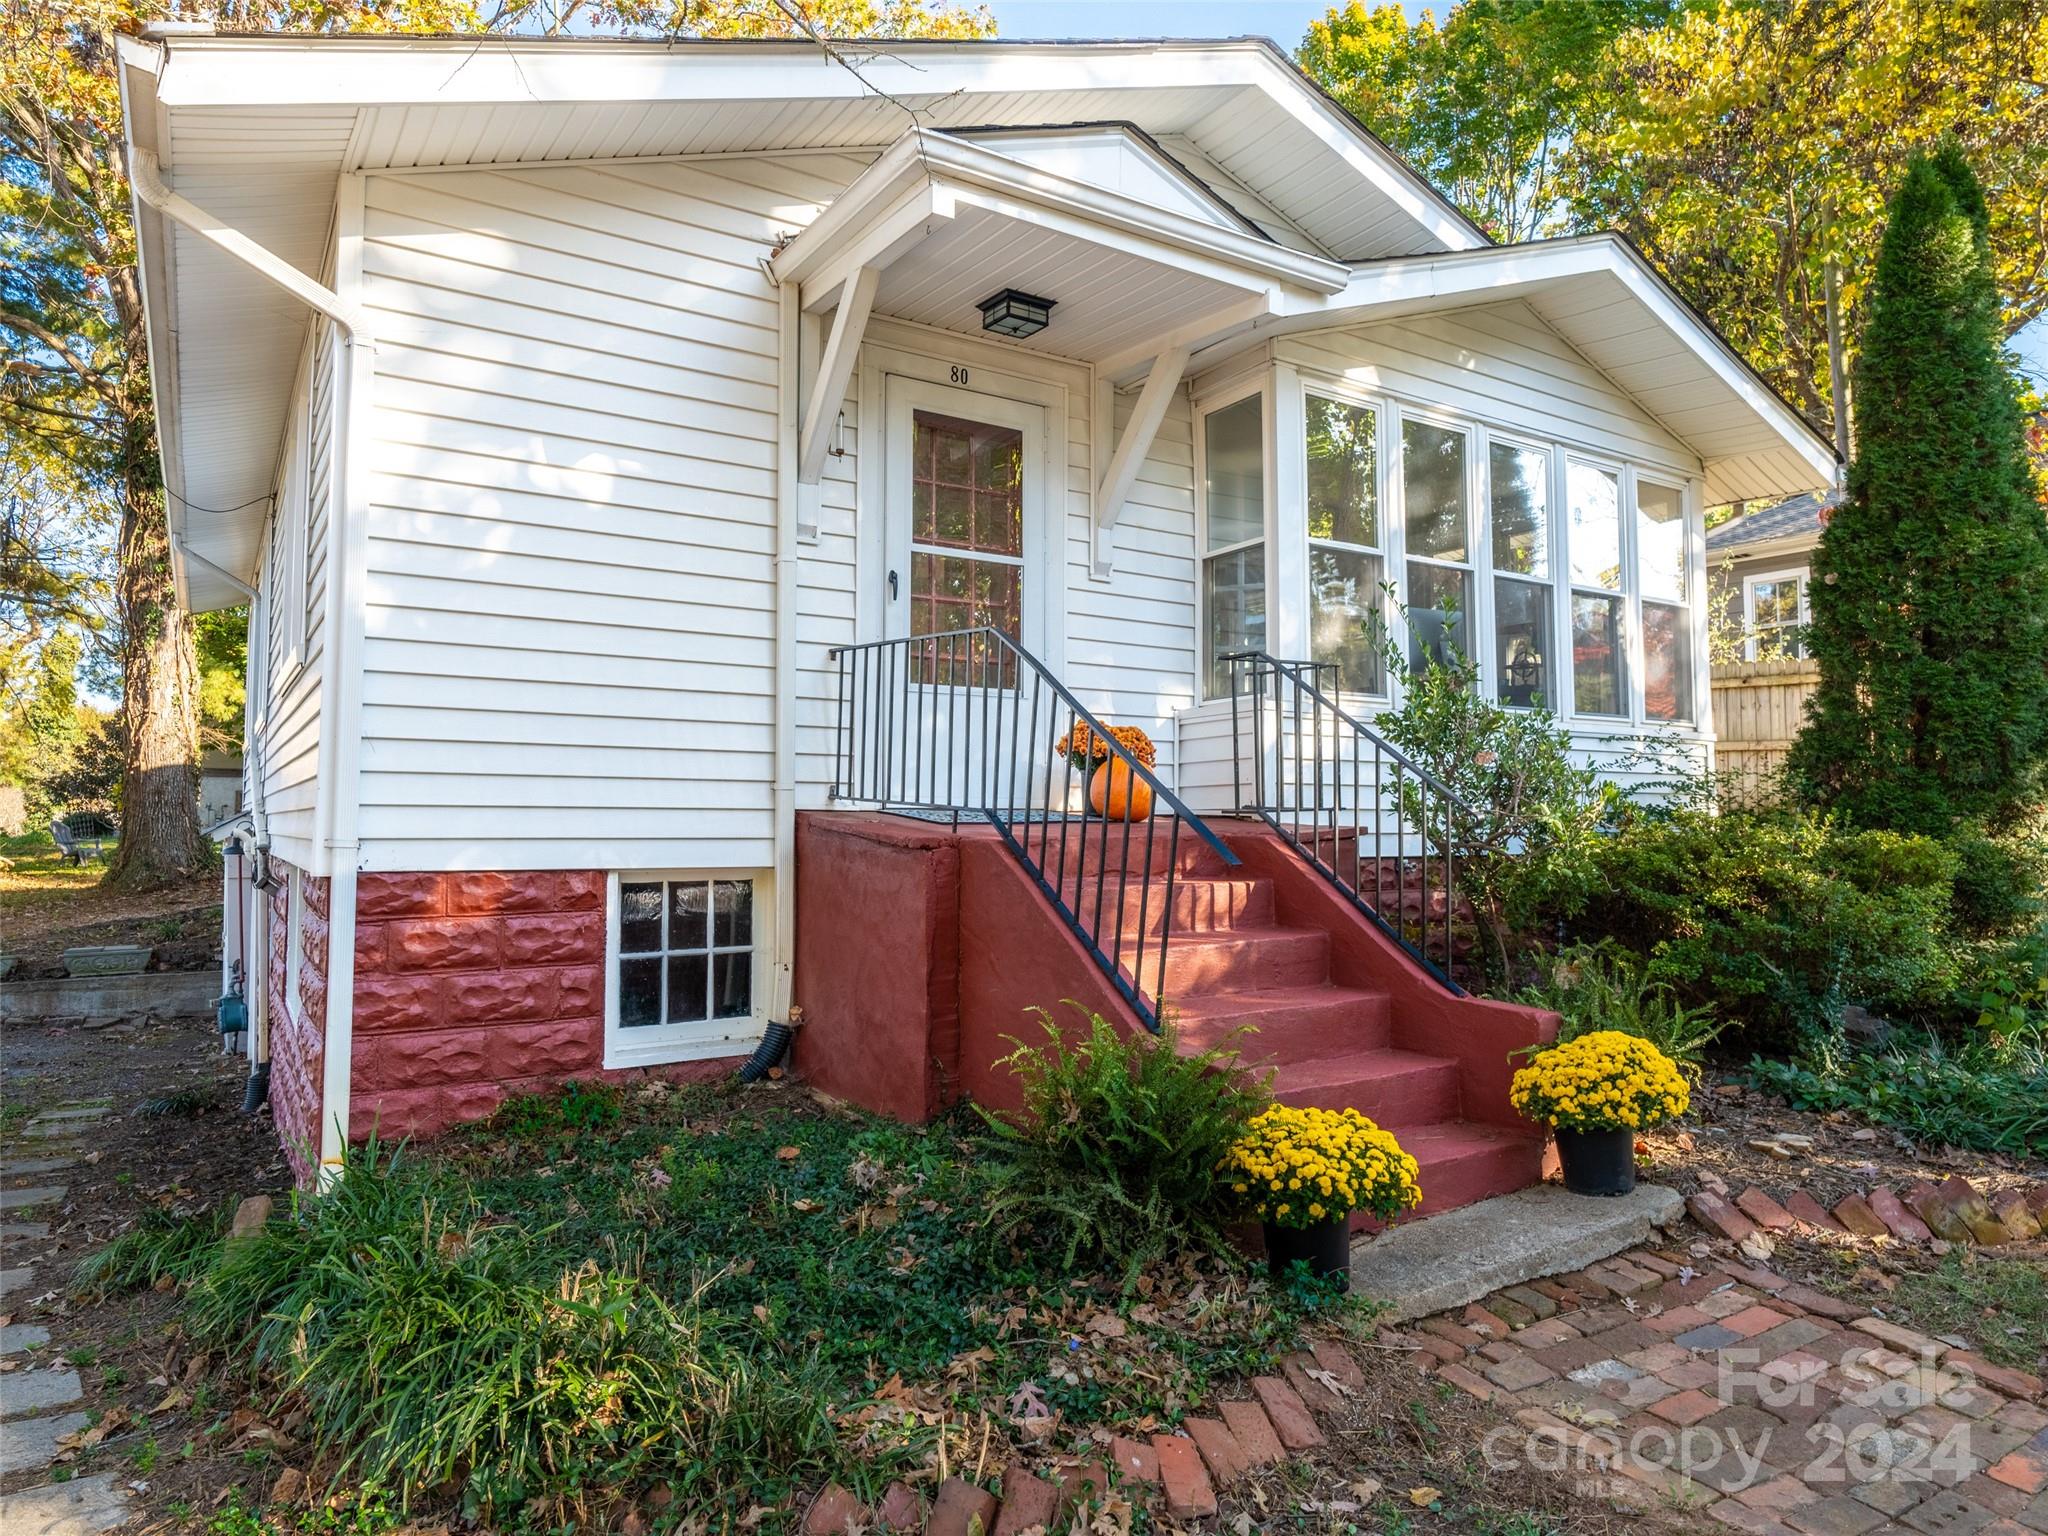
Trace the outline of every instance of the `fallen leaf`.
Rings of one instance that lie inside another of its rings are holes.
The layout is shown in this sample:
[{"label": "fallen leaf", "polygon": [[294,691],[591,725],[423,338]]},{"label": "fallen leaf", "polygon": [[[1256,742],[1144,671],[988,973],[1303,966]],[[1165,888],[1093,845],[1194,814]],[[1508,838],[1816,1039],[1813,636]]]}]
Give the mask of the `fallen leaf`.
[{"label": "fallen leaf", "polygon": [[1378,1479],[1366,1478],[1350,1483],[1350,1491],[1362,1502],[1369,1503],[1378,1496],[1384,1484]]},{"label": "fallen leaf", "polygon": [[792,1145],[785,1145],[777,1149],[776,1155],[779,1160],[787,1162],[797,1160],[801,1155],[800,1147]]},{"label": "fallen leaf", "polygon": [[1437,1488],[1426,1486],[1413,1487],[1408,1494],[1411,1504],[1419,1508],[1430,1507],[1441,1499],[1441,1492]]},{"label": "fallen leaf", "polygon": [[1103,1312],[1097,1314],[1088,1321],[1086,1330],[1107,1339],[1116,1339],[1125,1337],[1128,1331],[1124,1320],[1113,1313]]}]

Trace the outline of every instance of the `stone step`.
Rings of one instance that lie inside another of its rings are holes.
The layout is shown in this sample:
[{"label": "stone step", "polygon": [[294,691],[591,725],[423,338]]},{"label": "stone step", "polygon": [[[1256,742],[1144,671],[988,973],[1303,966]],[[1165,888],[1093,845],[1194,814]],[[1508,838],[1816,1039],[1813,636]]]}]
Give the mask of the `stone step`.
[{"label": "stone step", "polygon": [[1183,1050],[1199,1050],[1227,1044],[1249,1063],[1282,1065],[1315,1060],[1348,1048],[1369,1049],[1387,1046],[1392,1033],[1392,1000],[1383,992],[1325,985],[1178,997],[1169,989],[1165,1004],[1178,1022]]},{"label": "stone step", "polygon": [[[1139,934],[1155,935],[1170,926],[1174,933],[1212,933],[1276,927],[1273,885],[1264,879],[1194,876],[1169,882],[1130,880],[1121,893],[1123,932],[1126,943],[1134,943]],[[1113,882],[1102,893],[1102,913],[1112,940],[1116,930],[1119,897]],[[1079,910],[1090,919],[1095,915],[1096,887],[1091,880],[1080,895],[1085,903]],[[1071,909],[1078,894],[1071,884],[1061,893]]]},{"label": "stone step", "polygon": [[1404,1149],[1417,1160],[1424,1199],[1407,1219],[1444,1212],[1490,1197],[1511,1193],[1539,1183],[1543,1144],[1542,1138],[1499,1126],[1459,1120],[1403,1129],[1396,1133]]},{"label": "stone step", "polygon": [[[1240,928],[1219,933],[1174,933],[1166,941],[1165,984],[1169,998],[1325,985],[1329,979],[1330,935],[1319,929]],[[1119,958],[1128,969],[1143,964],[1146,991],[1156,990],[1159,967],[1159,951],[1156,936],[1142,948],[1127,942]]]},{"label": "stone step", "polygon": [[96,1536],[126,1522],[130,1512],[129,1496],[116,1485],[116,1473],[108,1472],[0,1495],[0,1530],[11,1536]]},{"label": "stone step", "polygon": [[1460,1108],[1460,1069],[1454,1061],[1398,1049],[1371,1049],[1285,1065],[1274,1082],[1275,1096],[1282,1103],[1296,1107],[1353,1108],[1395,1133],[1457,1118]]}]

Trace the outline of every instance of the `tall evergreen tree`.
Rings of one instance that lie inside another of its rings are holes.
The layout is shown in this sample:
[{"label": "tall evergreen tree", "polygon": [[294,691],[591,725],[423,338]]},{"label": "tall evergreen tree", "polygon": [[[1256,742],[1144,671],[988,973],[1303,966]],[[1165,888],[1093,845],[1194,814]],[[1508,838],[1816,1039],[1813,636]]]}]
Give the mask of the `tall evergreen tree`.
[{"label": "tall evergreen tree", "polygon": [[1853,395],[1859,447],[1847,487],[1815,557],[1809,644],[1822,676],[1788,766],[1792,781],[1808,799],[1866,826],[1938,832],[1960,820],[2008,817],[2039,794],[2048,748],[2048,521],[2031,485],[2018,391],[2004,359],[1984,195],[1961,150],[1951,143],[1912,161],[1890,208]]}]

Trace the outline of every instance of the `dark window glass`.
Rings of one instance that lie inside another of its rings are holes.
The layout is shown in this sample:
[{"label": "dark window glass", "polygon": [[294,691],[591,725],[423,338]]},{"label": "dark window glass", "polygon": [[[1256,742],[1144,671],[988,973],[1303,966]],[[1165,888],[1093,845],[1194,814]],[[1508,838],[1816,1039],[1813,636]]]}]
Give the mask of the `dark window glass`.
[{"label": "dark window glass", "polygon": [[661,1006],[662,961],[657,955],[644,958],[621,959],[619,963],[619,1022],[622,1028],[639,1028],[659,1025],[662,1021]]},{"label": "dark window glass", "polygon": [[1571,600],[1572,658],[1575,708],[1579,713],[1617,716],[1626,714],[1620,620],[1622,598],[1574,593]]},{"label": "dark window glass", "polygon": [[1471,655],[1469,623],[1470,605],[1469,572],[1412,561],[1408,566],[1408,588],[1409,664],[1418,674],[1433,664],[1449,668]]},{"label": "dark window glass", "polygon": [[1689,610],[1668,604],[1645,602],[1643,606],[1645,713],[1652,720],[1683,721],[1692,719],[1692,664]]},{"label": "dark window glass", "polygon": [[639,953],[659,951],[663,946],[662,914],[663,886],[659,882],[621,884],[620,953]]},{"label": "dark window glass", "polygon": [[668,1019],[670,1023],[701,1021],[707,1017],[706,1005],[709,957],[703,952],[687,954],[673,954],[668,959]]},{"label": "dark window glass", "polygon": [[752,955],[746,952],[716,954],[712,958],[712,994],[713,1016],[719,1018],[745,1017],[751,1013]]},{"label": "dark window glass", "polygon": [[715,884],[713,901],[714,921],[713,943],[721,947],[751,944],[752,938],[752,884],[744,881],[720,881]]},{"label": "dark window glass", "polygon": [[1339,688],[1357,692],[1376,693],[1384,691],[1382,660],[1383,627],[1380,621],[1382,565],[1380,556],[1313,544],[1309,548],[1311,612],[1311,653],[1315,660],[1337,664]]},{"label": "dark window glass", "polygon": [[670,923],[666,947],[672,951],[705,948],[708,942],[709,887],[699,882],[678,882],[670,884]]},{"label": "dark window glass", "polygon": [[1402,468],[1408,553],[1457,562],[1468,560],[1466,461],[1464,432],[1413,419],[1402,422]]},{"label": "dark window glass", "polygon": [[1496,664],[1500,702],[1517,706],[1553,703],[1549,663],[1551,644],[1551,591],[1548,586],[1504,577],[1495,580]]}]

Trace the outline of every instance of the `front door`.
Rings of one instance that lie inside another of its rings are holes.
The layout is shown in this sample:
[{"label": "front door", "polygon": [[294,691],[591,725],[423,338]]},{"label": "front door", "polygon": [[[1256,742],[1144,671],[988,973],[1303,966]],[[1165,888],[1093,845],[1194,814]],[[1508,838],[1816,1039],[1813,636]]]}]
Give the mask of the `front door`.
[{"label": "front door", "polygon": [[1041,587],[1043,411],[1039,406],[965,389],[892,376],[888,382],[888,452],[886,469],[885,610],[890,637],[935,634],[984,625],[1003,631],[1029,650],[1040,646],[1045,595]]},{"label": "front door", "polygon": [[1043,642],[1046,607],[1044,413],[1041,406],[960,387],[890,376],[887,384],[883,593],[886,636],[898,640],[947,636],[907,648],[889,690],[904,750],[889,797],[904,802],[982,809],[1029,792],[1029,764],[1042,754],[1023,741],[1036,676],[1002,646],[956,632],[991,627],[1036,655]]}]

